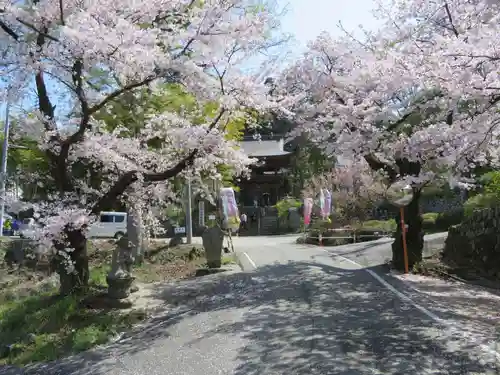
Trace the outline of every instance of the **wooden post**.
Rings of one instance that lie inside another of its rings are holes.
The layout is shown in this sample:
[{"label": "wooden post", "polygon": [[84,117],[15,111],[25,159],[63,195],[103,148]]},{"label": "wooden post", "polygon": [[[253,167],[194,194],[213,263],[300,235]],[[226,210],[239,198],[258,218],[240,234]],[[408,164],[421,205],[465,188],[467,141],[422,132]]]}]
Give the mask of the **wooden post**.
[{"label": "wooden post", "polygon": [[409,273],[408,256],[407,248],[406,235],[406,227],[404,217],[404,207],[401,207],[400,210],[401,223],[402,233],[402,237],[404,257],[404,261],[405,273]]}]

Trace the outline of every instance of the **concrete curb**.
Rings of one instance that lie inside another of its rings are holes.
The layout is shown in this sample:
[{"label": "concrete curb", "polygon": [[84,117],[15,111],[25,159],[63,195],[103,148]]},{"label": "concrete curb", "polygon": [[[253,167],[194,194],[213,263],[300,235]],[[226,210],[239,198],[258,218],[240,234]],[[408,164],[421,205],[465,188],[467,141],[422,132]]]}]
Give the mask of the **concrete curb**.
[{"label": "concrete curb", "polygon": [[253,271],[256,267],[254,263],[253,265],[251,259],[248,258],[248,254],[244,252],[235,251],[234,254],[234,258],[236,262],[243,272],[244,271]]},{"label": "concrete curb", "polygon": [[235,262],[240,268],[243,272],[245,270],[241,259],[241,254],[235,251],[232,253],[232,257]]}]

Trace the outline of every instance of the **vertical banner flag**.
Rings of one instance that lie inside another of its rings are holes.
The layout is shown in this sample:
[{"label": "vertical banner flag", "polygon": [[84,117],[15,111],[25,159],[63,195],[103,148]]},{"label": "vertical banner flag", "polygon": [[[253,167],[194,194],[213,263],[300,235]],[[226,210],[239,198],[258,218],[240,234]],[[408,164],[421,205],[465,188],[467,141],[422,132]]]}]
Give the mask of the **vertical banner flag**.
[{"label": "vertical banner flag", "polygon": [[227,229],[237,230],[240,225],[240,221],[239,214],[234,192],[233,188],[221,188],[220,191],[221,206],[223,215],[226,223],[227,223]]},{"label": "vertical banner flag", "polygon": [[320,213],[323,219],[325,218],[324,214],[325,206],[325,198],[324,189],[320,189],[319,196],[319,201]]},{"label": "vertical banner flag", "polygon": [[323,218],[327,218],[329,217],[331,213],[332,201],[332,197],[330,191],[326,189],[322,189],[323,195],[323,203],[322,212]]},{"label": "vertical banner flag", "polygon": [[309,225],[310,224],[312,211],[313,205],[313,199],[311,198],[305,198],[304,201],[304,223],[305,225]]}]

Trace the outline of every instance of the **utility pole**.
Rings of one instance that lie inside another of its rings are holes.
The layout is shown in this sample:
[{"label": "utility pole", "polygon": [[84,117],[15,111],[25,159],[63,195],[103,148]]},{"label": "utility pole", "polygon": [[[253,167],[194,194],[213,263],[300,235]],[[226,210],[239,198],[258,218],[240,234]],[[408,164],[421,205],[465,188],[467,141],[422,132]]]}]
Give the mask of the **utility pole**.
[{"label": "utility pole", "polygon": [[191,245],[192,241],[192,197],[191,184],[191,180],[188,176],[187,180],[186,189],[187,202],[186,209],[186,243]]},{"label": "utility pole", "polygon": [[9,145],[8,141],[9,135],[9,126],[10,128],[9,119],[9,111],[10,103],[9,98],[7,93],[7,102],[5,115],[4,134],[3,144],[1,166],[0,175],[0,192],[1,196],[0,209],[0,234],[3,235],[4,223],[5,202],[6,198],[6,189],[7,167],[8,149]]}]

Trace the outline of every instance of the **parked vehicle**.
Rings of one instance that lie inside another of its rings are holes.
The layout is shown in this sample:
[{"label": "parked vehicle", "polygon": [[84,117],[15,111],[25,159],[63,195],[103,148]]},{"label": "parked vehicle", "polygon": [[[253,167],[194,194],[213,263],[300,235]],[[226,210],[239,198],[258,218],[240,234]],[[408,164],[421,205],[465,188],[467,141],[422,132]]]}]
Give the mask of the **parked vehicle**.
[{"label": "parked vehicle", "polygon": [[127,233],[127,212],[101,212],[100,216],[98,221],[92,225],[89,230],[89,237],[100,238],[109,238],[113,237],[117,239],[123,236]]},{"label": "parked vehicle", "polygon": [[19,228],[19,236],[22,238],[33,238],[35,233],[36,229],[40,227],[40,225],[36,222],[34,218],[26,218],[20,223]]}]

